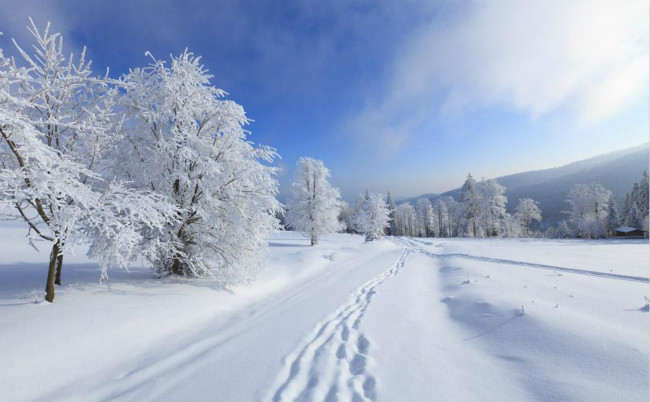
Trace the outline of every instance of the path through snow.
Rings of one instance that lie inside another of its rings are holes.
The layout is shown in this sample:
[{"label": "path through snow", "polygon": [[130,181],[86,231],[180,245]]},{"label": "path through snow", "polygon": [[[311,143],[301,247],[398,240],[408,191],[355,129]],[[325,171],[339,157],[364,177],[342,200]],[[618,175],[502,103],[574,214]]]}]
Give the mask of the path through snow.
[{"label": "path through snow", "polygon": [[[226,290],[190,282],[149,280],[145,271],[136,275],[116,273],[108,283],[97,284],[91,265],[70,266],[55,304],[33,304],[32,288],[40,285],[40,265],[0,265],[0,324],[11,331],[0,331],[0,344],[13,346],[0,351],[0,400],[71,400],[340,401],[430,400],[435,401],[514,401],[559,400],[621,401],[646,400],[648,393],[648,311],[642,300],[648,293],[648,242],[607,243],[495,240],[388,239],[366,245],[360,236],[338,235],[327,238],[316,248],[294,233],[281,233],[272,238],[271,267],[253,287]],[[605,260],[617,252],[627,261],[624,267],[616,265],[616,257]],[[42,333],[48,333],[53,343],[42,343]]]}]

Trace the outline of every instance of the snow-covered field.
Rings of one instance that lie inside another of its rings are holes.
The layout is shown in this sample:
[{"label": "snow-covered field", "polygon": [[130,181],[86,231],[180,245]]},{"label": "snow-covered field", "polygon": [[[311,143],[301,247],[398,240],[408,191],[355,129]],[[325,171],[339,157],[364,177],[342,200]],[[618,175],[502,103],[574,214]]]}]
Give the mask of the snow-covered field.
[{"label": "snow-covered field", "polygon": [[110,279],[100,284],[98,267],[82,257],[69,258],[54,304],[42,302],[46,256],[28,249],[19,231],[5,228],[0,239],[0,401],[44,400],[289,401],[635,401],[648,400],[649,313],[644,298],[648,296],[649,247],[647,240],[592,241],[429,239],[385,239],[366,244],[360,236],[337,235],[324,238],[319,246],[309,248],[307,239],[292,232],[276,233],[270,240],[269,266],[252,286],[224,289],[210,282],[152,278],[148,269],[109,272]]}]

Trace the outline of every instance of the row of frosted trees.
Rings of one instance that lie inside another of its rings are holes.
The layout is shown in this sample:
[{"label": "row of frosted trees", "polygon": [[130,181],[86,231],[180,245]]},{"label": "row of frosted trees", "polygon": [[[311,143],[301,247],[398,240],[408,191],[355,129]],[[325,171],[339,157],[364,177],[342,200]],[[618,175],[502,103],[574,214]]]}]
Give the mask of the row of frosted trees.
[{"label": "row of frosted trees", "polygon": [[565,212],[567,219],[542,231],[530,229],[533,223],[542,221],[542,212],[537,201],[529,198],[520,199],[514,213],[509,213],[506,209],[505,187],[493,180],[477,181],[469,174],[461,189],[459,202],[448,196],[435,199],[421,198],[413,205],[407,202],[396,205],[389,191],[386,197],[368,192],[361,196],[354,206],[341,201],[339,192],[328,183],[329,172],[322,162],[309,158],[303,158],[298,163],[297,178],[293,186],[293,198],[289,204],[286,219],[289,228],[300,231],[311,238],[312,245],[316,244],[319,236],[339,231],[365,234],[368,241],[383,235],[422,237],[563,237],[600,238],[613,234],[614,229],[622,225],[648,230],[648,177],[646,172],[627,195],[622,215],[611,192],[595,182],[575,185],[567,195],[566,201],[570,208]]},{"label": "row of frosted trees", "polygon": [[366,191],[365,195],[359,197],[357,204],[351,207],[340,199],[340,194],[338,189],[332,187],[328,180],[331,174],[322,161],[307,157],[301,157],[297,162],[296,178],[292,186],[292,195],[287,205],[285,219],[287,228],[298,231],[311,239],[311,245],[316,245],[322,235],[333,233],[345,230],[363,234],[367,241],[372,241],[382,236],[390,223],[389,209],[382,195]]},{"label": "row of frosted trees", "polygon": [[641,179],[634,183],[632,190],[627,193],[622,211],[620,211],[612,192],[595,182],[576,185],[569,193],[567,198],[570,208],[567,221],[550,230],[549,234],[554,237],[602,238],[613,234],[614,229],[622,225],[647,231],[649,215],[648,190],[649,183],[647,172],[643,172]]},{"label": "row of frosted trees", "polygon": [[30,30],[34,38],[32,50],[28,52],[14,42],[19,57],[6,57],[0,49],[0,205],[4,218],[22,221],[28,229],[28,241],[35,247],[50,247],[50,257],[46,285],[46,300],[53,301],[56,284],[60,284],[65,254],[72,246],[82,243],[89,245],[89,255],[99,260],[104,276],[108,265],[126,266],[136,258],[145,257],[160,275],[211,276],[226,284],[250,280],[262,262],[269,232],[279,226],[276,216],[281,207],[276,199],[277,185],[274,168],[268,165],[277,155],[273,148],[252,145],[244,128],[249,121],[240,105],[225,99],[225,92],[212,86],[210,76],[198,57],[187,51],[166,61],[158,60],[148,53],[149,63],[116,79],[108,76],[94,76],[84,51],[76,58],[64,54],[62,37],[46,28],[40,32],[32,22]]},{"label": "row of frosted trees", "polygon": [[616,228],[623,225],[648,231],[648,175],[644,171],[641,179],[633,185],[632,190],[627,194],[624,206],[621,212],[611,191],[596,182],[575,185],[567,195],[566,201],[570,209],[564,212],[568,218],[543,232],[531,230],[531,224],[542,221],[542,212],[539,207],[539,203],[529,198],[520,199],[516,208],[512,214],[506,211],[505,188],[493,180],[484,180],[477,182],[470,174],[461,188],[460,201],[455,200],[450,196],[439,198],[432,202],[427,198],[422,198],[416,201],[415,206],[405,202],[396,207],[389,196],[387,200],[391,213],[392,223],[387,234],[410,236],[433,237],[526,237],[534,236],[559,237],[600,238],[613,235]]},{"label": "row of frosted trees", "polygon": [[541,211],[537,202],[529,198],[520,200],[515,212],[511,214],[506,211],[506,205],[505,188],[492,179],[478,182],[469,174],[461,189],[459,202],[448,196],[439,198],[432,202],[429,198],[418,199],[414,206],[408,203],[403,203],[397,206],[389,199],[389,204],[393,221],[388,234],[407,236],[436,237],[528,237],[530,233],[530,227],[533,222],[542,220]]}]

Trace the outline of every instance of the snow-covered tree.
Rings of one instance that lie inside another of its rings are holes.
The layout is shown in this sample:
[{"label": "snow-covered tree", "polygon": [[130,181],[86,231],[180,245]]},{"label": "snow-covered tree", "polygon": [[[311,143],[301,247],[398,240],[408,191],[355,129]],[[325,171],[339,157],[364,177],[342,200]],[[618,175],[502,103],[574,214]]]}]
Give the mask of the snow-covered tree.
[{"label": "snow-covered tree", "polygon": [[466,231],[471,237],[476,237],[479,233],[479,227],[480,203],[479,194],[476,187],[477,183],[470,173],[461,188],[460,198],[463,211],[463,219]]},{"label": "snow-covered tree", "polygon": [[420,230],[420,235],[424,237],[432,237],[436,235],[434,230],[435,218],[433,208],[429,199],[427,198],[421,198],[416,201],[416,213],[418,218]]},{"label": "snow-covered tree", "polygon": [[392,236],[396,235],[397,227],[396,229],[395,215],[396,205],[389,190],[388,190],[386,198],[386,204],[389,210],[390,225],[387,229],[387,234]]},{"label": "snow-covered tree", "polygon": [[162,231],[151,233],[162,246],[157,256],[151,260],[155,270],[162,275],[212,276],[226,284],[251,280],[263,262],[268,233],[279,225],[276,215],[281,206],[275,198],[277,192],[276,169],[267,165],[277,156],[274,149],[264,146],[253,146],[244,127],[249,122],[242,107],[234,102],[223,99],[225,92],[212,86],[210,76],[198,57],[187,51],[172,57],[169,64],[150,55],[152,61],[147,67],[134,69],[121,79],[126,90],[120,103],[126,120],[123,126],[126,134],[120,144],[121,152],[114,165],[114,174],[128,181],[135,188],[147,188],[168,200],[176,210],[176,220],[167,222]]},{"label": "snow-covered tree", "polygon": [[143,244],[141,236],[132,229],[141,227],[154,228],[166,217],[158,207],[162,200],[149,194],[133,194],[126,204],[122,183],[103,181],[101,175],[106,166],[109,154],[116,151],[115,143],[119,136],[119,121],[113,113],[117,91],[113,81],[106,77],[94,77],[83,50],[78,60],[63,54],[63,40],[60,34],[50,32],[49,23],[41,33],[30,19],[30,31],[34,37],[33,54],[29,54],[14,42],[20,56],[19,60],[6,58],[0,53],[0,202],[13,209],[9,216],[22,220],[27,225],[29,241],[43,240],[51,243],[45,299],[52,302],[55,294],[54,285],[60,284],[63,261],[66,250],[79,243],[90,241],[89,234],[100,234],[93,228],[103,228],[91,253],[102,260],[103,274],[107,263],[125,264],[134,257],[134,250]]},{"label": "snow-covered tree", "polygon": [[365,196],[360,197],[356,216],[355,217],[355,225],[358,231],[364,234],[367,241],[371,241],[379,238],[383,236],[386,228],[390,225],[389,209],[386,204],[384,196],[380,194],[371,193],[367,191]]},{"label": "snow-covered tree", "polygon": [[576,235],[580,237],[595,238],[606,236],[606,220],[608,213],[608,203],[612,193],[596,182],[592,182],[588,184],[579,184],[574,186],[567,196],[567,202],[571,205],[571,210],[567,212],[569,215],[569,222]]},{"label": "snow-covered tree", "polygon": [[615,198],[611,195],[608,204],[608,213],[606,221],[606,225],[608,234],[613,234],[615,229],[621,225],[621,221],[620,216]]},{"label": "snow-covered tree", "polygon": [[323,161],[308,157],[302,157],[297,161],[296,179],[292,186],[292,198],[288,204],[286,218],[290,227],[310,238],[312,245],[316,245],[321,235],[336,232],[343,228],[338,219],[340,211],[340,191],[332,186],[328,181],[331,172],[325,167]]},{"label": "snow-covered tree", "polygon": [[437,232],[439,237],[451,237],[451,217],[445,199],[439,198],[435,200],[435,201],[433,206],[437,223]]},{"label": "snow-covered tree", "polygon": [[533,221],[541,222],[542,219],[541,210],[538,202],[532,199],[528,198],[523,198],[525,199],[520,199],[514,215],[515,219],[520,223],[524,230],[525,236],[529,238],[530,232],[529,233],[530,225]]},{"label": "snow-covered tree", "polygon": [[546,237],[553,238],[568,238],[574,236],[566,221],[564,219],[562,222],[552,227],[549,227],[546,233]]},{"label": "snow-covered tree", "polygon": [[648,231],[649,203],[649,180],[647,172],[644,171],[641,179],[639,182],[635,182],[631,191],[626,196],[622,218],[626,226],[641,228]]},{"label": "snow-covered tree", "polygon": [[416,213],[414,208],[411,204],[407,203],[402,203],[396,207],[395,219],[396,227],[396,234],[402,236],[406,236],[413,237],[418,235],[418,221]]},{"label": "snow-covered tree", "polygon": [[[622,214],[622,220],[625,226],[634,227],[639,227],[640,223],[637,216],[638,214],[638,210],[635,205],[632,201],[631,193],[627,193],[625,199]],[[635,189],[637,185],[635,182]]]},{"label": "snow-covered tree", "polygon": [[347,233],[356,233],[355,223],[356,209],[356,205],[352,205],[345,201],[341,201],[340,204],[339,221],[343,230]]},{"label": "snow-covered tree", "polygon": [[[502,219],[501,226],[501,232],[504,237],[514,238],[518,238],[522,236],[522,225],[521,221],[514,216],[508,213],[505,213]],[[525,235],[528,236],[528,234]]]},{"label": "snow-covered tree", "polygon": [[505,187],[500,185],[493,179],[487,179],[476,184],[479,206],[479,214],[480,216],[479,223],[483,233],[489,237],[499,235],[502,220],[506,212],[507,197],[504,195],[505,191]]},{"label": "snow-covered tree", "polygon": [[451,196],[447,196],[442,199],[448,211],[449,217],[449,236],[452,237],[463,236],[463,228],[465,213],[465,211],[462,204],[453,199]]}]

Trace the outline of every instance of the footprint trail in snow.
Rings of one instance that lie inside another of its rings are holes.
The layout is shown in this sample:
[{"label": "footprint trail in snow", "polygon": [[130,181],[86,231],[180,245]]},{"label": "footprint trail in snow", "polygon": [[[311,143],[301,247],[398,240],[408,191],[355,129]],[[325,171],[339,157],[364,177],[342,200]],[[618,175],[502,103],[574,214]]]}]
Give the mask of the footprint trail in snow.
[{"label": "footprint trail in snow", "polygon": [[371,342],[359,329],[361,321],[376,292],[376,288],[389,278],[398,275],[400,270],[404,267],[407,256],[414,251],[410,248],[405,248],[398,260],[391,268],[370,280],[353,293],[347,302],[318,325],[300,346],[285,359],[284,366],[269,396],[265,399],[275,402],[290,401],[325,401],[329,402],[348,401],[375,401],[377,397],[377,383],[370,370],[371,360],[369,354],[371,347]]}]

